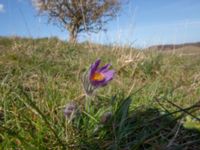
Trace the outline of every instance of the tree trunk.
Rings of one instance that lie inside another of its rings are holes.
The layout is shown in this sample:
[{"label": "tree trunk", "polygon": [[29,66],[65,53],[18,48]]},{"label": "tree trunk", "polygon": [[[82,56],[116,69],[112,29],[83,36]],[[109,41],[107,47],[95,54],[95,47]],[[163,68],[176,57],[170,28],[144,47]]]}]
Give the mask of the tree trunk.
[{"label": "tree trunk", "polygon": [[74,44],[77,43],[77,33],[78,35],[76,28],[72,26],[71,28],[70,26],[68,30],[70,34],[69,37],[69,42]]},{"label": "tree trunk", "polygon": [[73,43],[77,43],[77,36],[75,34],[71,33],[70,32],[69,42],[75,44]]}]

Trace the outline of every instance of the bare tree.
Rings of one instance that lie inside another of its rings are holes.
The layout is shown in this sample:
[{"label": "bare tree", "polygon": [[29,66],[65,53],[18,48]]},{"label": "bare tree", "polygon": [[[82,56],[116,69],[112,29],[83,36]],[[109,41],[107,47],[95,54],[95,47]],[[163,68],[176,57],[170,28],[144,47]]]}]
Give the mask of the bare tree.
[{"label": "bare tree", "polygon": [[36,8],[39,12],[39,14],[43,14],[48,15],[49,19],[49,22],[53,22],[53,23],[62,27],[67,30],[70,34],[70,38],[69,41],[71,42],[75,42],[77,41],[77,37],[80,32],[95,32],[95,33],[103,29],[103,25],[115,17],[119,11],[121,7],[121,3],[120,0],[33,0],[33,3]]}]

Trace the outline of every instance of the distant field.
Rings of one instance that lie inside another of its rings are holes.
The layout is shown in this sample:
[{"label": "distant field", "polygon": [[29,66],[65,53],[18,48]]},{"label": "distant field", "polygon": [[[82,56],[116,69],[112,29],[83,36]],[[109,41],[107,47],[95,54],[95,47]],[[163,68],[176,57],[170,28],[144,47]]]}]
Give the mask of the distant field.
[{"label": "distant field", "polygon": [[165,50],[168,50],[166,51],[170,50],[185,49],[191,48],[198,49],[199,51],[200,47],[200,42],[195,42],[197,43],[191,43],[177,44],[172,44],[160,45],[150,46],[149,49]]},{"label": "distant field", "polygon": [[[154,48],[144,51],[128,47],[124,47],[83,43],[76,45],[72,45],[54,38],[34,39],[26,39],[14,37],[10,38],[0,37],[0,149],[92,149],[164,149],[174,147],[182,149],[194,149],[198,150],[200,146],[200,118],[200,113],[199,109],[200,99],[200,47],[189,45],[177,49],[164,51]],[[108,63],[112,63],[112,68],[116,70],[116,74],[114,80],[106,87],[99,89],[92,106],[92,111],[87,112],[89,117],[84,117],[80,131],[66,123],[66,119],[63,114],[63,106],[70,101],[75,100],[82,106],[85,99],[77,99],[83,92],[81,80],[83,74],[97,58],[101,58],[103,64]],[[131,101],[127,117],[128,122],[120,121],[115,124],[123,124],[122,128],[115,126],[103,127],[98,124],[101,115],[111,107],[111,100],[115,99],[119,101],[116,105],[116,118],[120,115],[120,110],[123,115],[123,111],[129,108],[120,102],[130,96]],[[166,115],[170,118],[157,120],[154,118],[177,111],[171,115]],[[195,103],[195,108],[184,109],[194,105]],[[99,132],[93,132],[98,126]]]}]

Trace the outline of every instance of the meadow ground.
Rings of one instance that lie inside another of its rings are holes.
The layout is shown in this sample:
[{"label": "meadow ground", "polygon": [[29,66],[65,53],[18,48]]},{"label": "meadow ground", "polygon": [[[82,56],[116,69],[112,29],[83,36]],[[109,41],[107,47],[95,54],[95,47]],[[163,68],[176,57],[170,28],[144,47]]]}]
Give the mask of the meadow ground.
[{"label": "meadow ground", "polygon": [[[126,150],[131,149],[185,149],[198,150],[200,146],[200,73],[200,49],[191,46],[183,49],[185,50],[169,51],[139,50],[128,47],[112,46],[104,46],[95,44],[85,43],[79,44],[75,46],[61,41],[55,38],[47,39],[26,39],[14,37],[10,38],[0,37],[0,149],[86,149],[90,150],[97,149],[121,149]],[[83,74],[97,58],[101,58],[103,63],[111,63],[116,72],[115,77],[109,85],[98,90],[95,96],[90,98],[82,97],[84,92],[81,80]],[[81,111],[76,119],[69,121],[64,115],[63,110],[65,105],[74,100],[78,105]],[[110,119],[106,122],[102,122],[102,117],[106,112],[111,112]],[[87,101],[91,101],[86,106]]]}]

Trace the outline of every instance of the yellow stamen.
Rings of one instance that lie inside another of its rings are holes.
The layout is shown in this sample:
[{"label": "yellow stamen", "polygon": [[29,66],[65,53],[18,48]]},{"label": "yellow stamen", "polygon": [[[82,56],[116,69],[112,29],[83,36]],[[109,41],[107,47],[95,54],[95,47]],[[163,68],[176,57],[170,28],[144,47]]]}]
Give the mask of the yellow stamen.
[{"label": "yellow stamen", "polygon": [[105,79],[105,78],[104,74],[97,72],[96,71],[92,77],[92,80],[95,81],[101,81]]}]

